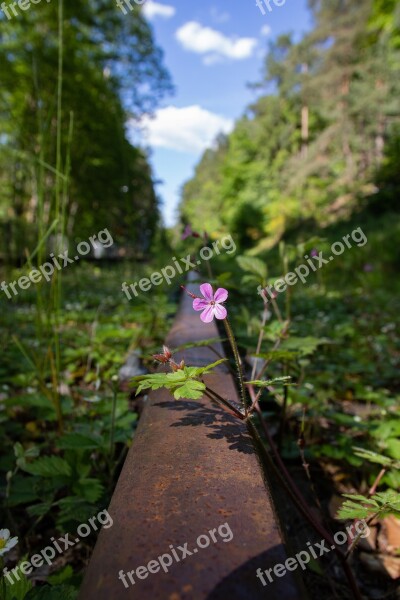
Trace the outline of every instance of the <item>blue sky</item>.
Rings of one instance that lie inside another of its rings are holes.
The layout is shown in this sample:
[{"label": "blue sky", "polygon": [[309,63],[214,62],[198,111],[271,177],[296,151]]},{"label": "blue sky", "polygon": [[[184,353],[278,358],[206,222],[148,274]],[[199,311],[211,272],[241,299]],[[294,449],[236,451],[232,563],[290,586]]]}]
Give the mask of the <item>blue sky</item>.
[{"label": "blue sky", "polygon": [[[165,223],[170,227],[176,220],[176,208],[179,201],[181,185],[192,176],[194,168],[205,148],[211,145],[219,131],[230,132],[235,119],[242,115],[247,105],[255,100],[255,92],[247,88],[247,84],[260,80],[263,60],[270,40],[282,33],[293,31],[297,39],[310,28],[310,15],[307,9],[307,0],[275,0],[270,0],[271,12],[265,7],[265,16],[252,0],[203,0],[199,2],[184,0],[147,0],[142,9],[153,27],[157,44],[164,50],[165,64],[171,75],[176,89],[175,95],[164,99],[153,120],[144,122],[143,144],[151,147],[150,158],[156,179],[163,182],[156,187],[162,202],[162,210]],[[131,135],[137,141],[137,132]],[[130,124],[131,132],[135,126]]]}]

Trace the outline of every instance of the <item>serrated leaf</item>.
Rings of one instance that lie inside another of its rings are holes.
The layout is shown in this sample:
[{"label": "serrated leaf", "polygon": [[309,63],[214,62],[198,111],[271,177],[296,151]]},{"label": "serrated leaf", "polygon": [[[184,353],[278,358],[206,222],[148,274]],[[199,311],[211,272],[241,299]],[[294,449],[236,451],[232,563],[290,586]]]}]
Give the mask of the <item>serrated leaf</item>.
[{"label": "serrated leaf", "polygon": [[133,385],[138,385],[136,392],[136,396],[144,390],[149,389],[155,390],[167,386],[168,382],[167,377],[167,373],[156,373],[152,374],[137,376],[131,379]]},{"label": "serrated leaf", "polygon": [[98,501],[102,495],[104,491],[104,487],[99,479],[91,478],[86,478],[88,479],[80,480],[74,484],[72,490],[77,496],[81,497],[91,503],[94,503]]},{"label": "serrated leaf", "polygon": [[390,467],[393,462],[390,458],[383,455],[377,453],[373,451],[358,447],[353,447],[354,453],[355,455],[368,461],[374,463],[379,464],[382,466]]},{"label": "serrated leaf", "polygon": [[373,498],[369,498],[361,495],[349,494],[343,494],[343,496],[350,499],[351,500],[347,503],[350,505],[351,504],[355,506],[356,506],[356,503],[351,501],[358,501],[372,506],[378,508],[379,504]]},{"label": "serrated leaf", "polygon": [[168,373],[167,376],[167,384],[183,382],[187,380],[189,376],[189,374],[186,369],[184,370],[180,370],[172,373]]},{"label": "serrated leaf", "polygon": [[180,386],[174,391],[174,395],[175,399],[185,398],[188,399],[192,399],[196,400],[202,397],[206,388],[206,386],[201,382],[194,380],[189,380]]},{"label": "serrated leaf", "polygon": [[71,469],[69,464],[63,459],[57,456],[44,456],[34,461],[33,463],[27,464],[23,467],[23,470],[33,475],[37,475],[43,477],[51,477],[63,475],[66,476],[71,476]]},{"label": "serrated leaf", "polygon": [[339,509],[337,515],[339,519],[366,519],[371,513],[367,508],[357,505],[353,507],[349,505],[345,505]]},{"label": "serrated leaf", "polygon": [[343,505],[338,512],[339,518],[343,519],[366,518],[374,514],[380,519],[389,514],[400,514],[400,495],[392,490],[387,491],[374,494],[371,498],[360,495],[350,494],[345,494],[344,496],[351,499],[345,501]]}]

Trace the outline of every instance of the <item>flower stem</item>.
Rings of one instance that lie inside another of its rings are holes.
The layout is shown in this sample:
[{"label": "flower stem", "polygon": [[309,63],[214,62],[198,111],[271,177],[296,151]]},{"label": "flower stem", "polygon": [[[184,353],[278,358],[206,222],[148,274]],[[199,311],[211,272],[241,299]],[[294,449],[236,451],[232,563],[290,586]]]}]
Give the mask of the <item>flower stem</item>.
[{"label": "flower stem", "polygon": [[[279,481],[288,493],[297,508],[317,533],[319,533],[328,543],[331,546],[341,563],[355,600],[363,600],[354,577],[343,552],[337,547],[335,542],[329,531],[327,531],[323,525],[317,521],[309,509],[308,505],[288,471],[274,443],[260,409],[258,402],[256,402],[256,412],[273,455],[271,456],[261,441],[260,448],[270,467],[277,477]],[[253,423],[249,422],[249,426],[256,440],[258,438],[258,433]],[[251,397],[255,397],[254,389],[250,385],[250,393]]]},{"label": "flower stem", "polygon": [[235,416],[236,416],[242,420],[244,420],[245,416],[237,410],[237,408],[232,405],[231,404],[231,403],[223,398],[218,393],[211,389],[206,386],[206,394],[211,400],[216,401],[222,404],[235,414]]},{"label": "flower stem", "polygon": [[231,327],[229,322],[227,318],[223,320],[225,327],[226,331],[229,339],[234,356],[238,372],[240,393],[242,402],[247,416],[247,403],[245,390],[244,383],[241,361],[236,341]]}]

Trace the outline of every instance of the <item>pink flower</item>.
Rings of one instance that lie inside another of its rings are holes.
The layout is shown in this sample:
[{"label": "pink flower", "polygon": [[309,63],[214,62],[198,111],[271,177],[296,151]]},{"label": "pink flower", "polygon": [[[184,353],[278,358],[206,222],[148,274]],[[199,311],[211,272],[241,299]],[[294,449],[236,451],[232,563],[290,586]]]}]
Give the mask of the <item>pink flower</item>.
[{"label": "pink flower", "polygon": [[212,286],[208,283],[205,283],[200,286],[200,290],[204,298],[195,298],[193,302],[193,309],[197,311],[203,310],[200,317],[203,322],[208,323],[212,321],[214,317],[221,320],[227,318],[227,310],[220,304],[227,300],[228,296],[228,291],[223,288],[218,288],[214,295]]},{"label": "pink flower", "polygon": [[187,239],[188,237],[192,237],[199,238],[200,236],[198,233],[193,231],[191,225],[189,224],[185,227],[184,231],[181,236],[181,240],[183,241]]}]

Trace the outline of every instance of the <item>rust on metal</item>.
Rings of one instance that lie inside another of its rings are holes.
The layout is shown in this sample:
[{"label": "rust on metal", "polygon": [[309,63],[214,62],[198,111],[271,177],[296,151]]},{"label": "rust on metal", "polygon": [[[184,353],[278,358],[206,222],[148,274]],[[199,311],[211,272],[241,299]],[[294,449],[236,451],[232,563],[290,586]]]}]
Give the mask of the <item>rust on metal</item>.
[{"label": "rust on metal", "polygon": [[[151,393],[113,496],[109,510],[114,526],[102,530],[86,573],[78,600],[113,600],[118,598],[136,600],[296,600],[302,597],[291,572],[264,587],[256,575],[257,567],[266,570],[286,561],[286,556],[281,534],[251,437],[245,424],[204,398],[200,401],[174,400],[166,390]],[[234,538],[225,542],[218,536],[216,541],[168,567],[168,572],[148,573],[144,579],[134,576],[134,584],[127,578],[129,588],[118,578],[121,570],[126,574],[150,563],[160,556],[186,544],[189,550],[194,550],[198,536],[220,527],[227,522]],[[166,342],[172,348],[190,342],[219,337],[215,323],[204,324],[192,309],[192,300],[184,294],[178,315]],[[218,372],[208,376],[207,384],[225,398],[239,402],[234,382],[223,365]],[[185,349],[178,357],[190,365],[200,366],[216,360],[216,355],[209,347]],[[222,355],[224,350],[219,342],[214,348]]]}]

